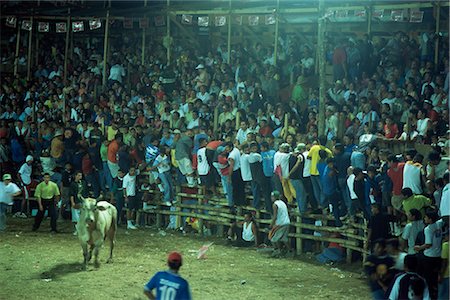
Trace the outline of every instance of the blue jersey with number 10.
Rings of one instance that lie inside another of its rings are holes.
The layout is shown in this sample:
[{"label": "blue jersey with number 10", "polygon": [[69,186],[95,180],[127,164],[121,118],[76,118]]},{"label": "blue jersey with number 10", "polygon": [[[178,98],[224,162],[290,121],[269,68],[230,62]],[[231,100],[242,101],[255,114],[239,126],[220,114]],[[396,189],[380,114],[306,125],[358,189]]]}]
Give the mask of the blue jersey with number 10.
[{"label": "blue jersey with number 10", "polygon": [[178,274],[166,271],[161,271],[156,273],[145,286],[143,290],[150,291],[156,288],[156,300],[190,300],[191,298],[188,282],[180,276]]}]

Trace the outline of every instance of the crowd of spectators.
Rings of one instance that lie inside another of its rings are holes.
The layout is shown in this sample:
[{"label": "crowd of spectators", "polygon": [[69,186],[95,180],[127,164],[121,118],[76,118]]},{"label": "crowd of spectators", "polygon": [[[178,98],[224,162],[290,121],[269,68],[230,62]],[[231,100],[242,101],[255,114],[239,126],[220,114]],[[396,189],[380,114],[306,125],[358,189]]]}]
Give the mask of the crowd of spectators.
[{"label": "crowd of spectators", "polygon": [[[423,271],[432,298],[436,298],[442,244],[446,226],[438,219],[449,215],[449,166],[445,158],[448,154],[449,117],[448,102],[449,75],[448,44],[442,42],[438,64],[433,64],[434,40],[425,33],[415,36],[399,32],[388,38],[354,37],[328,38],[326,57],[333,79],[324,99],[319,99],[315,69],[315,44],[300,44],[294,36],[282,37],[276,65],[270,48],[246,42],[233,45],[229,65],[227,49],[222,45],[205,50],[179,45],[173,47],[173,61],[168,65],[165,60],[165,49],[155,42],[148,46],[144,65],[140,65],[140,51],[131,35],[113,40],[107,67],[107,85],[101,86],[103,65],[99,41],[91,38],[76,43],[65,75],[62,43],[46,44],[40,49],[39,62],[30,80],[2,73],[0,96],[0,174],[10,174],[23,190],[22,197],[14,209],[15,217],[26,217],[27,198],[32,196],[33,187],[47,172],[61,189],[61,207],[72,205],[80,190],[73,186],[75,174],[80,174],[93,197],[103,196],[117,205],[120,215],[124,205],[128,205],[127,228],[134,229],[132,210],[142,208],[141,198],[137,196],[141,187],[136,179],[140,172],[148,171],[143,188],[153,184],[161,192],[163,201],[169,206],[175,202],[175,186],[202,186],[204,194],[216,196],[221,185],[229,207],[248,205],[273,212],[273,191],[278,191],[288,206],[302,214],[310,212],[332,214],[336,228],[357,220],[358,212],[368,221],[370,246],[374,248],[374,264],[381,263],[379,257],[385,257],[383,239],[394,237],[406,242],[401,249],[413,254],[423,251],[422,260],[435,268],[436,273]],[[386,291],[377,268],[369,268],[374,294]],[[318,123],[319,101],[326,101],[325,129],[320,133]],[[392,153],[392,147],[381,147],[387,141],[408,145],[411,149],[401,153]],[[413,149],[412,143],[429,145],[430,152],[425,156]],[[425,240],[418,247],[415,238],[425,228]],[[252,203],[247,202],[247,193],[253,196]]]}]

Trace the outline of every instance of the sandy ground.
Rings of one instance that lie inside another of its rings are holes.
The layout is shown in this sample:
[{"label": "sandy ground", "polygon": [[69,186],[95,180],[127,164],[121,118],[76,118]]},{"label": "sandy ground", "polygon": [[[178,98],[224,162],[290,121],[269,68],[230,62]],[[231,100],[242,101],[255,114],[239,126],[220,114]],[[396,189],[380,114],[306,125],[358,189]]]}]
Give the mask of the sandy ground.
[{"label": "sandy ground", "polygon": [[[48,221],[44,221],[38,232],[31,232],[32,219],[21,220],[8,218],[8,232],[0,234],[0,299],[144,299],[142,292],[143,286],[156,271],[165,269],[166,253],[175,250],[180,251],[184,256],[184,265],[181,270],[181,275],[189,281],[193,299],[368,299],[369,292],[366,282],[360,277],[360,263],[356,263],[350,267],[342,265],[333,266],[319,265],[312,259],[306,255],[293,259],[275,259],[253,249],[239,249],[226,245],[222,240],[168,232],[166,236],[161,236],[156,229],[141,229],[129,232],[119,227],[113,264],[105,264],[108,248],[104,247],[100,253],[101,268],[95,269],[91,263],[87,271],[81,270],[82,254],[77,237],[72,235],[72,226],[67,222],[58,224],[61,234],[50,235]],[[214,242],[205,259],[198,260],[196,251],[203,245]]]}]

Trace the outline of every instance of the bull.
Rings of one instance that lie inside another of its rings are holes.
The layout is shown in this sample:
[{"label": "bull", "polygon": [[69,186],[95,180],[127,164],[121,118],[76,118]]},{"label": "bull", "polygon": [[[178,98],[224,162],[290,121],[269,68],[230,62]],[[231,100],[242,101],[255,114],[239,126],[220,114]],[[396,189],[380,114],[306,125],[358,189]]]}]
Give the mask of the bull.
[{"label": "bull", "polygon": [[[92,259],[92,251],[95,257],[94,267],[99,267],[98,255],[100,249],[103,245],[104,241],[108,238],[110,243],[110,254],[107,263],[112,263],[113,259],[113,252],[115,241],[115,237],[117,229],[117,209],[109,203],[105,201],[96,201],[99,199],[89,198],[84,198],[80,196],[82,203],[80,210],[80,219],[77,225],[77,234],[83,250],[84,262],[83,268],[86,269],[89,261]],[[90,247],[88,252],[88,246]]]}]

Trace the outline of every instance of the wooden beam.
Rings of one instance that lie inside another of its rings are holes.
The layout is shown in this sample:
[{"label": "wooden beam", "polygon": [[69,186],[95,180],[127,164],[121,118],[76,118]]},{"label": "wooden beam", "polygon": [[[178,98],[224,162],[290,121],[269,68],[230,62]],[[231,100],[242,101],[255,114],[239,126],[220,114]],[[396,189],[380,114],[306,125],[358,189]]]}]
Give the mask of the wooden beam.
[{"label": "wooden beam", "polygon": [[17,28],[16,45],[15,53],[14,68],[14,76],[16,76],[18,72],[19,55],[20,41],[20,34],[21,32],[20,27],[21,27],[18,21],[17,22]]},{"label": "wooden beam", "polygon": [[33,16],[30,18],[31,22],[31,30],[29,31],[28,40],[28,44],[27,65],[27,80],[31,80],[31,71],[32,53],[32,42],[33,24]]},{"label": "wooden beam", "polygon": [[273,52],[274,60],[274,64],[277,65],[278,46],[278,42],[279,26],[279,4],[280,0],[277,0],[277,8],[275,14],[275,18],[276,18],[275,22],[274,47],[274,54]]},{"label": "wooden beam", "polygon": [[109,24],[109,15],[110,13],[108,9],[107,14],[107,15],[105,27],[104,46],[103,65],[103,74],[102,83],[103,87],[105,87],[107,78],[106,79],[107,72],[106,70],[107,66],[107,62],[108,44]]},{"label": "wooden beam", "polygon": [[232,23],[231,6],[231,0],[229,0],[229,11],[230,9],[228,16],[228,24],[227,41],[227,50],[228,56],[227,63],[230,64],[231,62],[231,27]]},{"label": "wooden beam", "polygon": [[67,23],[69,28],[68,29],[66,32],[65,43],[64,62],[64,77],[63,75],[64,81],[67,79],[67,69],[69,53],[70,31],[70,24],[71,20],[70,15],[70,7],[68,11]]},{"label": "wooden beam", "polygon": [[[145,52],[146,28],[143,28],[142,31],[142,47],[141,52],[141,65],[144,65],[145,59]],[[144,8],[147,7],[147,0],[144,0]]]},{"label": "wooden beam", "polygon": [[[167,14],[166,34],[168,41],[171,41],[170,37],[171,33],[171,29],[170,27],[171,23],[170,16],[171,15]],[[171,44],[170,42],[167,46],[166,51],[167,65],[170,65],[171,57]],[[167,0],[167,11],[169,11],[170,5],[170,0]]]},{"label": "wooden beam", "polygon": [[319,7],[318,30],[318,38],[317,42],[318,50],[319,80],[319,113],[318,126],[319,136],[323,135],[325,130],[325,82],[325,78],[326,74],[325,69],[325,46],[324,44],[326,19],[325,21],[324,17],[325,9],[324,0],[319,0]]},{"label": "wooden beam", "polygon": [[439,38],[440,26],[440,19],[441,13],[440,15],[441,5],[439,1],[438,0],[436,7],[435,6],[436,11],[435,28],[435,41],[434,62],[436,72],[438,69],[439,49],[439,44],[440,36]]}]

